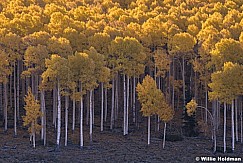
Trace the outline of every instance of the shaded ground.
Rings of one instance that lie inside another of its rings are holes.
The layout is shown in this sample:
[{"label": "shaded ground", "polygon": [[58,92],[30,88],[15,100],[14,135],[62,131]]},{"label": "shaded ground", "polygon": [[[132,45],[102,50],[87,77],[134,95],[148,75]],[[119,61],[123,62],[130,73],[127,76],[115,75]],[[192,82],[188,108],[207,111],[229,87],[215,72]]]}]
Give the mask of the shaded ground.
[{"label": "shaded ground", "polygon": [[[18,135],[15,139],[12,135],[13,131],[11,128],[7,134],[0,132],[0,162],[73,162],[146,162],[188,162],[196,162],[195,158],[199,156],[212,156],[214,157],[219,156],[242,157],[243,161],[243,148],[240,143],[236,144],[236,149],[234,153],[222,154],[218,153],[215,155],[211,152],[212,142],[209,138],[201,137],[201,136],[194,138],[185,138],[181,141],[171,142],[167,141],[165,149],[162,149],[160,134],[152,133],[151,141],[151,145],[147,147],[147,135],[145,131],[139,130],[135,130],[127,136],[123,136],[121,128],[111,131],[107,129],[101,134],[99,127],[94,127],[93,141],[94,140],[92,145],[89,144],[89,139],[88,135],[89,131],[87,126],[85,126],[85,134],[84,138],[85,142],[85,147],[82,149],[79,148],[78,141],[78,127],[74,134],[69,133],[69,143],[67,147],[63,147],[63,139],[60,152],[54,152],[55,144],[55,135],[51,135],[55,132],[51,131],[47,136],[48,140],[46,148],[38,142],[36,149],[33,149],[29,142],[28,134],[26,130],[22,129],[18,129]],[[65,136],[62,133],[62,138]],[[3,131],[2,127],[0,131]],[[37,140],[39,140],[39,134]]]}]

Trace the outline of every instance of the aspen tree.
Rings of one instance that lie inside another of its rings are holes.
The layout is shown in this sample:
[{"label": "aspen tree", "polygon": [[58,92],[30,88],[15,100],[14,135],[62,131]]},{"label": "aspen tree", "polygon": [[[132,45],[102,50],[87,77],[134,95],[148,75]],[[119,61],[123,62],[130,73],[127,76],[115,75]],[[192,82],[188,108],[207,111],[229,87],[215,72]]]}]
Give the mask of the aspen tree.
[{"label": "aspen tree", "polygon": [[163,148],[165,148],[166,132],[167,123],[171,120],[172,120],[172,119],[174,115],[174,111],[172,107],[171,109],[171,106],[167,103],[163,93],[159,90],[158,95],[157,97],[159,102],[158,103],[156,114],[159,116],[160,120],[164,122],[164,126],[163,141]]},{"label": "aspen tree", "polygon": [[138,83],[137,87],[138,99],[141,104],[141,111],[143,115],[143,116],[148,117],[148,146],[150,143],[150,117],[155,114],[158,109],[159,103],[158,105],[160,99],[158,98],[161,92],[157,88],[156,84],[152,77],[151,77],[147,75],[143,80],[142,84]]},{"label": "aspen tree", "polygon": [[33,140],[33,146],[35,149],[36,145],[35,143],[36,139],[36,134],[41,128],[42,127],[38,124],[38,120],[42,115],[42,114],[40,110],[40,105],[38,101],[37,101],[32,93],[31,89],[29,87],[28,92],[25,98],[25,102],[26,104],[24,108],[26,111],[26,115],[22,117],[24,122],[23,125],[25,126],[29,126],[28,129],[28,130],[30,134],[30,139],[32,143]]}]

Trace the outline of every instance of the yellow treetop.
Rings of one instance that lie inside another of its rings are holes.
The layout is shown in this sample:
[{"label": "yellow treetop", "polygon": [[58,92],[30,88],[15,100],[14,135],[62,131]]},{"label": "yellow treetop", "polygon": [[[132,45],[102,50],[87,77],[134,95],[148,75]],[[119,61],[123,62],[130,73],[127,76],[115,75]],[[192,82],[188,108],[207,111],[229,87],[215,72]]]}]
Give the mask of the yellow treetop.
[{"label": "yellow treetop", "polygon": [[33,128],[35,132],[36,132],[41,129],[41,127],[38,123],[38,117],[39,119],[42,115],[41,111],[40,110],[40,105],[37,99],[36,101],[35,98],[33,94],[32,93],[31,89],[29,87],[28,92],[24,99],[26,104],[25,104],[24,108],[26,112],[25,116],[23,116],[23,121],[24,121],[23,125],[26,126],[30,125],[29,128],[29,132],[33,133],[32,129],[33,131]]},{"label": "yellow treetop", "polygon": [[193,98],[191,101],[187,103],[186,108],[187,108],[187,112],[188,116],[192,116],[195,112],[197,107],[197,104],[195,100]]}]

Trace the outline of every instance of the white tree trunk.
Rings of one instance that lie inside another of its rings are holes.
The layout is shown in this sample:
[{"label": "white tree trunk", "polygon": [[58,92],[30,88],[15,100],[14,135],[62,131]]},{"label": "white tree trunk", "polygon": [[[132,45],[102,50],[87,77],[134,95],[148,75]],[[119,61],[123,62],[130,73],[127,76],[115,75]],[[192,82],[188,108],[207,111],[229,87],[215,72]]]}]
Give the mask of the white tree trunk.
[{"label": "white tree trunk", "polygon": [[231,114],[232,126],[232,151],[234,151],[235,145],[235,135],[234,122],[234,100],[232,100]]},{"label": "white tree trunk", "polygon": [[104,97],[105,99],[104,103],[105,107],[104,105],[105,113],[105,123],[107,120],[107,88],[105,88],[105,90],[104,95],[105,93]]},{"label": "white tree trunk", "polygon": [[166,134],[166,123],[167,125],[166,121],[164,124],[164,128],[163,141],[163,148],[165,148],[165,144]]},{"label": "white tree trunk", "polygon": [[[160,118],[158,114],[157,119],[157,131],[160,131]],[[160,82],[161,84],[161,77],[159,75],[158,80],[158,86],[159,90],[161,90],[162,92],[161,86]]]},{"label": "white tree trunk", "polygon": [[19,109],[20,103],[19,105],[20,101],[20,61],[18,61],[17,64],[17,98],[16,96],[17,100],[16,98],[17,102],[16,106],[17,104],[17,120],[19,120],[20,119],[19,114]]},{"label": "white tree trunk", "polygon": [[42,139],[45,147],[46,143],[46,116],[45,101],[45,94],[44,90],[39,91],[41,92],[41,113],[42,111],[41,124],[42,128],[41,129],[41,139]]},{"label": "white tree trunk", "polygon": [[93,113],[92,118],[92,125],[94,125],[95,121],[95,116],[94,103],[94,91],[92,91],[92,115]]},{"label": "white tree trunk", "polygon": [[33,136],[33,146],[35,149],[36,145],[35,134],[35,133],[34,131]]},{"label": "white tree trunk", "polygon": [[104,91],[103,93],[104,89],[104,85],[102,81],[101,86],[101,133],[103,130],[103,126],[104,112]]},{"label": "white tree trunk", "polygon": [[126,118],[127,112],[126,114],[127,109],[126,104],[127,104],[126,99],[126,77],[124,73],[123,75],[123,88],[124,102],[124,108],[123,123],[123,135],[126,135]]},{"label": "white tree trunk", "polygon": [[61,101],[60,88],[60,84],[58,79],[57,84],[57,98],[58,102],[57,115],[57,150],[59,150],[60,144],[61,127]]},{"label": "white tree trunk", "polygon": [[[80,101],[80,146],[82,149],[83,145],[83,97],[81,94]],[[80,89],[82,93],[82,87],[80,83]]]},{"label": "white tree trunk", "polygon": [[223,142],[224,146],[224,154],[226,151],[226,125],[227,113],[227,109],[225,101],[224,103],[224,133],[223,140],[224,144]]},{"label": "white tree trunk", "polygon": [[239,140],[238,129],[238,101],[236,97],[235,102],[235,130],[236,142],[240,141]]},{"label": "white tree trunk", "polygon": [[114,111],[115,109],[114,114],[115,112],[114,116],[114,119],[117,120],[118,119],[119,107],[119,98],[118,94],[119,88],[119,76],[118,73],[115,81],[115,104]]},{"label": "white tree trunk", "polygon": [[152,117],[148,116],[148,146],[150,143],[150,124],[151,118]]},{"label": "white tree trunk", "polygon": [[42,96],[43,100],[43,109],[44,115],[43,113],[44,120],[44,124],[42,125],[44,125],[43,129],[44,127],[44,147],[46,144],[46,111],[45,98],[45,93],[43,90],[43,98]]},{"label": "white tree trunk", "polygon": [[[213,132],[214,146],[214,150],[213,148],[214,154],[216,152],[217,148],[217,144],[216,129],[217,117],[216,113],[217,109],[217,101],[214,100],[212,106],[213,104],[213,123],[212,121],[213,125]],[[207,107],[206,110],[208,110]]]},{"label": "white tree trunk", "polygon": [[68,112],[69,100],[69,96],[66,95],[65,98],[65,146],[67,146],[68,136]]},{"label": "white tree trunk", "polygon": [[89,121],[90,107],[90,98],[89,100],[90,96],[89,93],[91,92],[87,92],[86,101],[86,123],[87,127],[89,125]]},{"label": "white tree trunk", "polygon": [[129,117],[129,85],[130,79],[128,75],[127,77],[127,98],[126,103],[127,101],[126,112],[126,134],[128,134],[128,127],[129,121],[128,123]]},{"label": "white tree trunk", "polygon": [[32,129],[32,132],[33,144],[34,149],[36,147],[35,138],[35,131],[33,121],[31,125]]},{"label": "white tree trunk", "polygon": [[13,103],[12,90],[12,82],[13,78],[12,80],[12,75],[10,75],[9,80],[9,91],[8,89],[9,93],[9,103],[11,110],[13,107]]},{"label": "white tree trunk", "polygon": [[14,64],[14,75],[13,73],[14,77],[14,87],[13,85],[14,89],[14,136],[17,136],[17,97],[16,82],[16,64]]},{"label": "white tree trunk", "polygon": [[92,94],[93,90],[90,90],[90,99],[89,97],[90,103],[90,144],[92,144],[92,134],[93,130],[92,132],[93,127],[92,129],[93,125],[93,121],[92,123],[93,117],[92,118],[93,114],[92,112],[94,110],[91,108],[93,108],[92,104],[93,106],[92,101],[92,96],[93,92]]}]

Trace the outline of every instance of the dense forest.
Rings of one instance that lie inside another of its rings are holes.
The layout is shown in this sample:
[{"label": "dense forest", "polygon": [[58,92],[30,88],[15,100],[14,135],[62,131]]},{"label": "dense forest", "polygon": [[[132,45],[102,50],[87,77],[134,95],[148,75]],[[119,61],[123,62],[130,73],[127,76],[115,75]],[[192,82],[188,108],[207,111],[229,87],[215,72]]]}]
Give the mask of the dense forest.
[{"label": "dense forest", "polygon": [[60,140],[64,137],[64,146],[68,146],[69,135],[78,129],[79,134],[79,147],[84,147],[83,126],[89,126],[89,141],[92,145],[93,127],[99,127],[100,131],[109,130],[120,127],[124,136],[129,134],[129,127],[135,125],[138,129],[142,122],[147,124],[148,144],[150,144],[150,123],[152,118],[158,132],[162,128],[165,142],[166,124],[175,121],[179,121],[184,136],[196,136],[203,130],[208,127],[214,142],[213,153],[217,150],[219,130],[223,130],[223,153],[230,147],[233,152],[237,142],[243,143],[242,110],[243,78],[243,1],[239,0],[87,0],[0,0],[0,122],[5,133],[9,135],[9,129],[12,125],[14,137],[18,137],[18,130],[22,130],[23,125],[28,127],[31,139],[35,148],[36,133],[45,147],[48,138],[46,136],[49,129],[56,135],[56,149],[60,151]]}]

